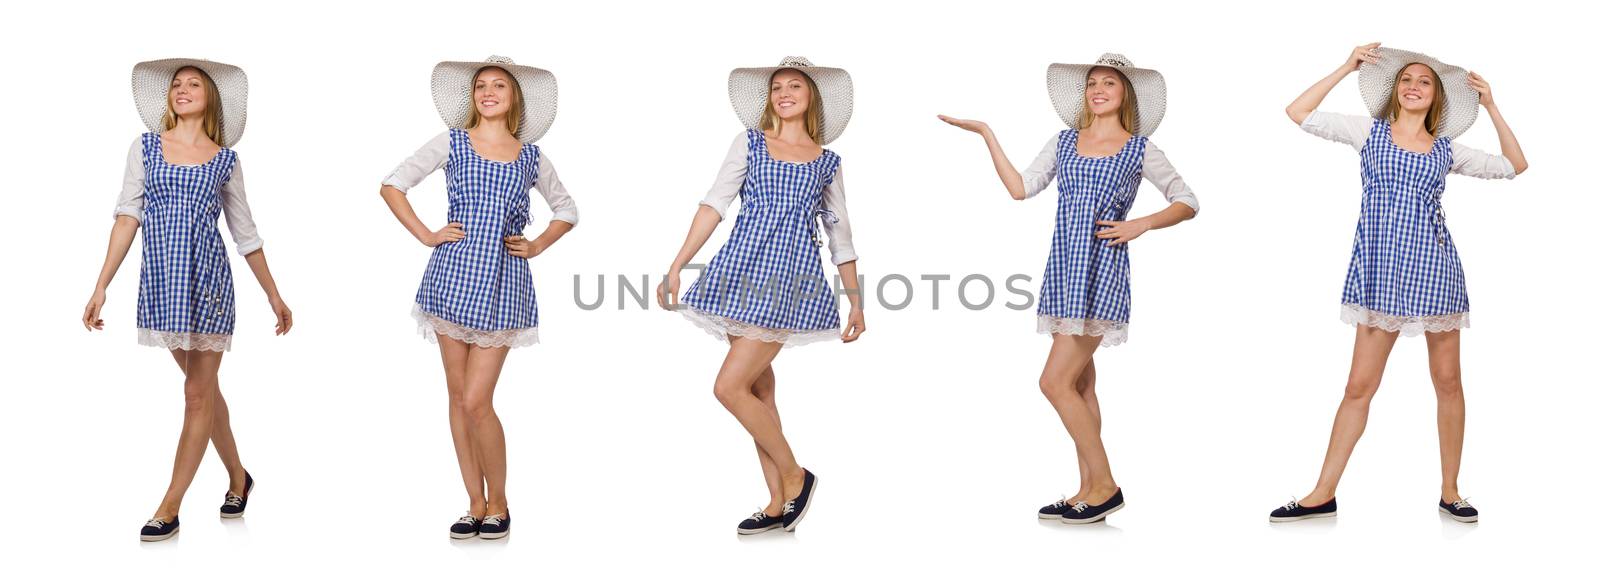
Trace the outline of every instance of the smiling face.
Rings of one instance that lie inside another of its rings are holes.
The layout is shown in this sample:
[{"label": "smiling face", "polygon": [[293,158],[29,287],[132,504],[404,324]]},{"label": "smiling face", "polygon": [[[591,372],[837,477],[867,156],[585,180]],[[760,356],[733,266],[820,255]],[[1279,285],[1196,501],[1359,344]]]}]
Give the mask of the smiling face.
[{"label": "smiling face", "polygon": [[1430,66],[1420,63],[1410,63],[1397,72],[1390,98],[1380,116],[1393,123],[1401,113],[1412,114],[1422,114],[1424,118],[1424,129],[1431,135],[1436,134],[1439,121],[1442,117],[1446,99],[1443,92],[1439,90],[1439,76]]},{"label": "smiling face", "polygon": [[1125,131],[1132,133],[1137,129],[1137,99],[1135,91],[1121,72],[1110,67],[1094,67],[1089,71],[1085,80],[1084,97],[1084,113],[1080,114],[1078,129],[1086,129],[1098,118],[1116,118]]},{"label": "smiling face", "polygon": [[770,129],[780,133],[784,122],[798,120],[802,122],[809,137],[816,143],[822,143],[821,135],[822,107],[820,94],[814,81],[810,77],[798,70],[787,68],[774,72],[770,79],[768,99],[759,124],[760,128],[764,130]]},{"label": "smiling face", "polygon": [[215,143],[219,145],[223,145],[221,98],[220,93],[212,80],[207,74],[195,67],[184,67],[175,72],[170,84],[167,102],[167,107],[162,123],[164,131],[175,128],[180,118],[186,121],[198,121],[204,134]]},{"label": "smiling face", "polygon": [[524,103],[519,84],[507,71],[499,67],[489,66],[479,70],[475,77],[472,92],[472,107],[465,127],[471,130],[485,120],[502,120],[510,133],[516,135],[521,125],[523,115]]}]

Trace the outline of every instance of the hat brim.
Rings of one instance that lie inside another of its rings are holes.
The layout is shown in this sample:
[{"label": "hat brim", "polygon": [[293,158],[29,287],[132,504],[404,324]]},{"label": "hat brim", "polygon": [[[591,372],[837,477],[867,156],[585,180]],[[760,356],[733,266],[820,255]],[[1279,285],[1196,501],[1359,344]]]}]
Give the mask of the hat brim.
[{"label": "hat brim", "polygon": [[1084,106],[1084,94],[1087,76],[1092,69],[1099,67],[1116,69],[1129,79],[1138,101],[1138,124],[1134,133],[1138,135],[1148,137],[1156,131],[1164,116],[1167,98],[1164,78],[1159,72],[1149,69],[1101,64],[1068,64],[1056,63],[1050,65],[1047,71],[1047,87],[1053,105],[1061,118],[1069,127],[1077,128]]},{"label": "hat brim", "polygon": [[132,91],[138,113],[149,131],[159,133],[163,130],[163,120],[167,112],[169,94],[174,75],[183,68],[194,67],[204,72],[216,86],[221,99],[219,114],[223,141],[215,143],[228,149],[236,144],[242,136],[247,118],[248,81],[245,72],[237,66],[200,59],[174,58],[141,62],[134,66],[132,72]]},{"label": "hat brim", "polygon": [[472,90],[478,71],[486,67],[496,67],[506,70],[517,82],[523,98],[523,113],[516,137],[524,143],[532,143],[538,140],[549,130],[556,116],[558,91],[555,76],[549,71],[535,67],[482,61],[475,62],[445,61],[434,66],[431,84],[434,101],[441,118],[448,127],[454,129],[464,128],[473,107]]},{"label": "hat brim", "polygon": [[766,108],[769,98],[771,76],[779,70],[790,69],[799,71],[809,76],[821,94],[822,110],[821,141],[818,145],[827,145],[841,136],[851,117],[853,109],[853,80],[844,69],[812,66],[773,66],[767,67],[733,69],[729,76],[729,98],[736,114],[746,128],[758,129],[761,116]]},{"label": "hat brim", "polygon": [[1365,105],[1373,117],[1378,118],[1392,95],[1396,75],[1405,67],[1417,62],[1426,65],[1439,75],[1438,82],[1445,97],[1443,113],[1437,124],[1435,135],[1453,139],[1464,133],[1474,122],[1478,112],[1480,95],[1467,83],[1468,71],[1462,68],[1444,63],[1425,54],[1390,48],[1379,48],[1380,57],[1378,63],[1362,62],[1358,72],[1358,83]]}]

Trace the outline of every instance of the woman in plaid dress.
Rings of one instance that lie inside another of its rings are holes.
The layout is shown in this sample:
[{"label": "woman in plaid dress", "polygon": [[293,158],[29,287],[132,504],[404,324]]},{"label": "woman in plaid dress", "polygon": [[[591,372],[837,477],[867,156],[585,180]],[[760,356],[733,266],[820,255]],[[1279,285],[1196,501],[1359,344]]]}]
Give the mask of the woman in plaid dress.
[{"label": "woman in plaid dress", "polygon": [[[1458,484],[1465,415],[1460,376],[1460,330],[1468,326],[1468,303],[1461,264],[1440,204],[1448,173],[1491,179],[1510,179],[1528,168],[1518,142],[1497,108],[1488,85],[1480,76],[1417,53],[1381,48],[1375,43],[1356,47],[1340,67],[1308,89],[1286,109],[1289,116],[1307,132],[1351,146],[1360,154],[1363,184],[1361,212],[1342,298],[1342,319],[1357,328],[1351,370],[1317,485],[1310,494],[1272,511],[1271,521],[1290,521],[1336,514],[1335,490],[1347,462],[1364,429],[1372,397],[1378,387],[1389,353],[1400,335],[1425,334],[1437,398],[1442,479],[1439,512],[1459,521],[1476,522],[1478,512],[1460,496]],[[1337,82],[1357,70],[1370,116],[1346,116],[1316,110]],[[1493,155],[1458,144],[1455,139],[1470,126],[1481,103],[1496,128],[1502,155]]]},{"label": "woman in plaid dress", "polygon": [[[449,129],[422,147],[385,179],[380,193],[400,222],[432,253],[411,311],[424,338],[439,344],[449,393],[449,418],[459,466],[469,499],[469,512],[450,526],[451,538],[502,538],[509,533],[510,520],[506,494],[506,450],[503,428],[491,402],[508,349],[538,342],[538,314],[529,262],[570,231],[577,221],[577,211],[547,155],[534,143],[548,128],[555,114],[555,79],[547,70],[515,65],[507,58],[491,57],[487,62],[443,62],[435,66],[433,84],[436,104]],[[450,222],[437,230],[424,225],[412,208],[406,193],[434,171],[445,170]],[[522,235],[530,220],[529,189],[537,189],[551,207],[554,216],[542,234],[531,240]]]},{"label": "woman in plaid dress", "polygon": [[[1100,411],[1094,388],[1096,379],[1092,355],[1098,347],[1116,345],[1126,341],[1130,306],[1128,243],[1146,231],[1168,227],[1193,217],[1198,211],[1197,199],[1160,150],[1148,138],[1160,122],[1165,108],[1165,84],[1157,71],[1137,68],[1121,54],[1105,54],[1094,64],[1052,64],[1047,77],[1053,102],[1069,128],[1050,138],[1028,169],[1019,173],[1001,149],[991,129],[983,122],[940,116],[945,122],[983,135],[1001,181],[1014,199],[1022,200],[1040,193],[1054,178],[1059,193],[1055,228],[1040,294],[1036,329],[1054,340],[1039,383],[1075,442],[1080,476],[1079,492],[1039,509],[1038,517],[1074,524],[1097,522],[1124,506],[1122,494],[1113,477],[1100,435]],[[1126,218],[1141,180],[1148,180],[1162,191],[1170,205],[1160,212],[1131,220]]]},{"label": "woman in plaid dress", "polygon": [[150,131],[136,139],[131,148],[108,250],[96,287],[81,319],[87,330],[104,329],[100,316],[107,288],[140,229],[143,235],[137,322],[140,343],[169,350],[185,377],[186,413],[169,486],[153,517],[141,529],[141,541],[159,541],[178,533],[180,505],[209,443],[215,447],[231,478],[220,513],[223,518],[242,517],[254,480],[243,466],[230,424],[229,411],[217,381],[223,353],[230,350],[235,317],[233,281],[226,249],[217,226],[220,215],[226,218],[233,239],[268,298],[277,322],[275,332],[281,336],[292,328],[292,314],[279,295],[245,198],[243,178],[237,155],[231,148],[243,133],[247,84],[241,68],[204,60],[170,59],[138,63],[133,72],[135,101]]},{"label": "woman in plaid dress", "polygon": [[[714,386],[715,395],[753,437],[770,496],[769,504],[739,524],[737,533],[752,534],[779,528],[793,531],[808,510],[817,477],[799,465],[781,429],[774,397],[775,376],[771,363],[781,348],[826,340],[855,341],[865,329],[839,156],[821,147],[839,136],[850,116],[851,79],[842,69],[817,67],[802,58],[786,58],[778,67],[737,69],[729,76],[732,103],[748,129],[736,136],[715,183],[695,216],[689,234],[658,291],[658,301],[664,309],[673,309],[730,346]],[[735,195],[742,199],[732,235],[677,304],[680,272],[713,232]],[[831,256],[852,303],[848,323],[841,334],[836,298],[824,273],[818,250],[821,246],[819,227],[829,235]]]}]

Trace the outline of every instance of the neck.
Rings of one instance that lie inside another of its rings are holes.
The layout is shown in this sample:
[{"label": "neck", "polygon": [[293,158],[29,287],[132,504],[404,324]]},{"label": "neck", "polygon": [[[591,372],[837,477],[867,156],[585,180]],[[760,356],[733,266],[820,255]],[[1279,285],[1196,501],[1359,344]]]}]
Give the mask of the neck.
[{"label": "neck", "polygon": [[508,130],[507,124],[504,116],[498,116],[493,118],[481,117],[478,124],[473,130],[474,134],[497,139],[503,136],[513,136]]},{"label": "neck", "polygon": [[812,141],[806,131],[803,114],[796,117],[789,119],[780,119],[777,132],[780,140],[790,143],[799,143]]},{"label": "neck", "polygon": [[1425,134],[1426,130],[1425,126],[1426,112],[1420,112],[1400,109],[1392,125],[1395,129],[1407,133],[1412,133]]},{"label": "neck", "polygon": [[1089,127],[1082,131],[1098,136],[1118,136],[1128,134],[1128,132],[1121,127],[1120,114],[1114,112],[1108,114],[1095,116]]},{"label": "neck", "polygon": [[197,114],[186,116],[178,116],[174,127],[168,131],[169,137],[177,141],[195,145],[204,140],[209,140],[209,137],[205,134],[203,126],[203,116]]}]

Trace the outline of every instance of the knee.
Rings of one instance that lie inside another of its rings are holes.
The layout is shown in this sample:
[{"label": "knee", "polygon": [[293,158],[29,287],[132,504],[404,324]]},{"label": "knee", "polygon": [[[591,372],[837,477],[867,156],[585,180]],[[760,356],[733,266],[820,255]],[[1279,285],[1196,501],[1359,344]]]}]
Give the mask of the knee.
[{"label": "knee", "polygon": [[726,407],[730,408],[742,397],[751,393],[750,388],[730,381],[719,380],[715,385],[713,391],[715,396],[720,403]]},{"label": "knee", "polygon": [[[460,405],[469,419],[475,423],[483,421],[493,416],[494,412],[492,401],[492,395],[488,393],[465,393],[460,400]],[[453,395],[452,401],[456,400]]]},{"label": "knee", "polygon": [[1346,385],[1344,397],[1346,401],[1370,401],[1375,394],[1380,382],[1379,378],[1352,377]]},{"label": "knee", "polygon": [[447,374],[447,388],[450,405],[452,409],[463,409],[466,403],[466,395],[464,377],[459,377],[453,374]]},{"label": "knee", "polygon": [[1041,376],[1039,383],[1041,392],[1052,402],[1077,398],[1079,397],[1076,388],[1076,382],[1066,382],[1054,377],[1046,376]]},{"label": "knee", "polygon": [[1458,368],[1452,366],[1448,367],[1435,367],[1430,370],[1436,393],[1441,397],[1451,397],[1458,396],[1462,393],[1460,372]]},{"label": "knee", "polygon": [[214,405],[217,395],[215,386],[197,377],[192,377],[185,380],[185,409],[189,412],[207,411]]}]

